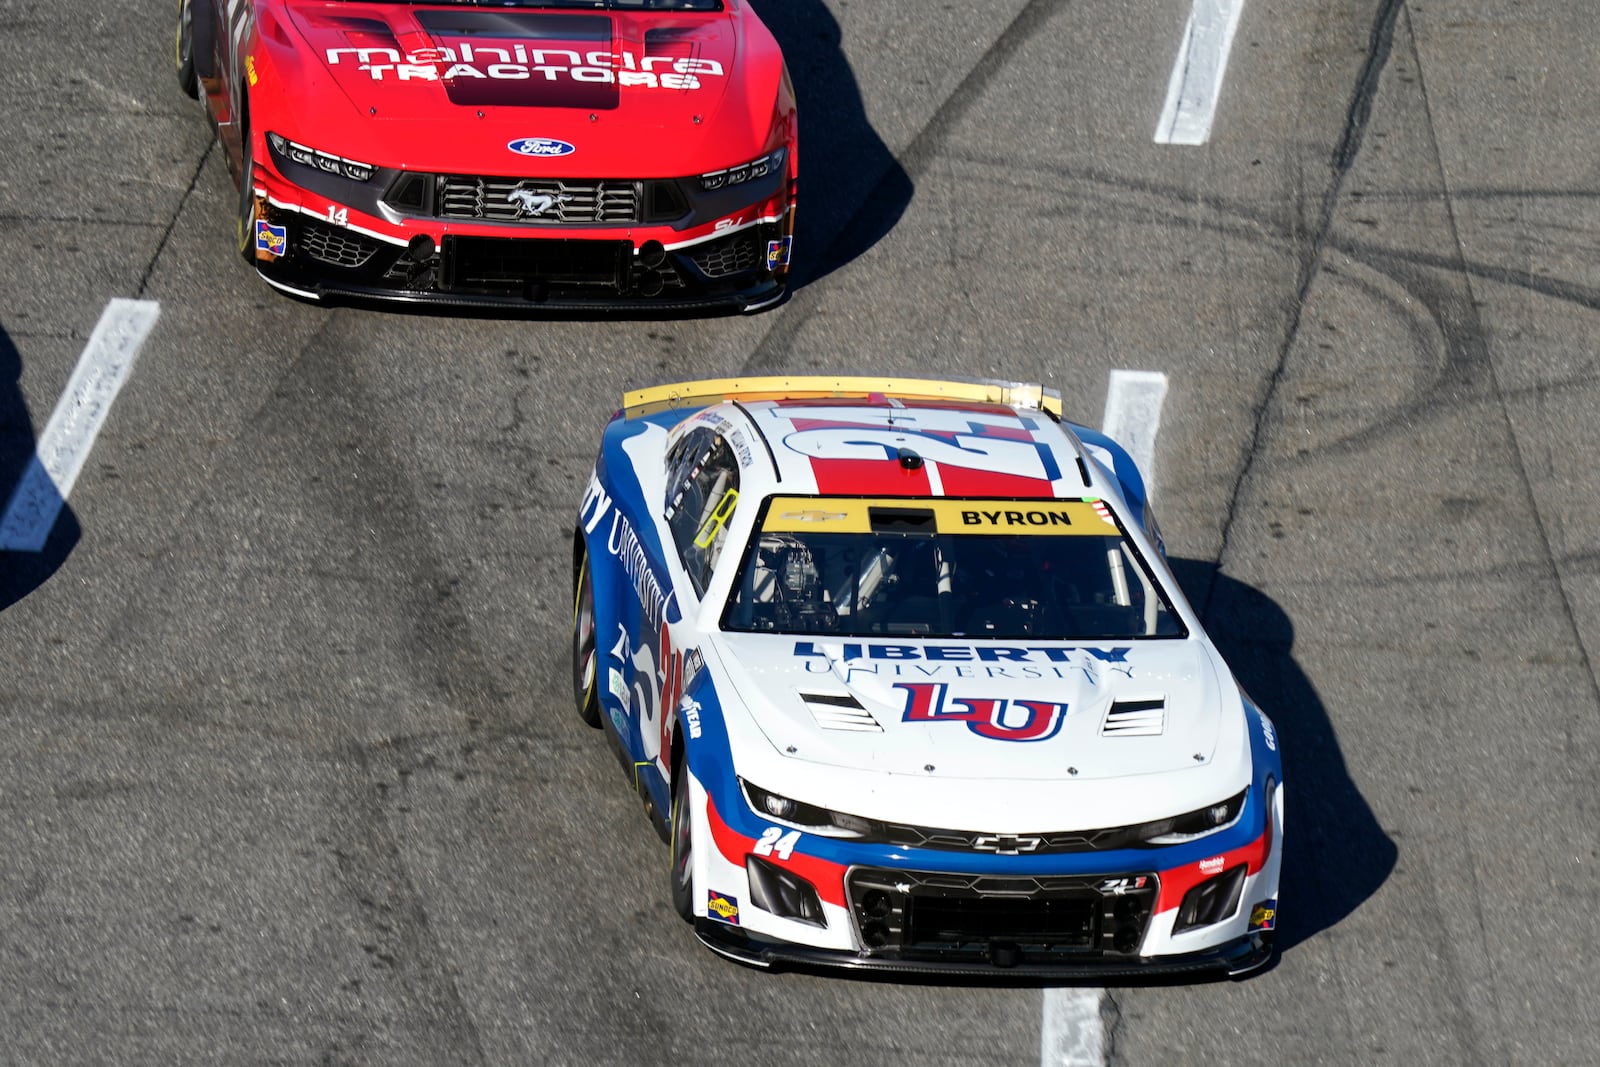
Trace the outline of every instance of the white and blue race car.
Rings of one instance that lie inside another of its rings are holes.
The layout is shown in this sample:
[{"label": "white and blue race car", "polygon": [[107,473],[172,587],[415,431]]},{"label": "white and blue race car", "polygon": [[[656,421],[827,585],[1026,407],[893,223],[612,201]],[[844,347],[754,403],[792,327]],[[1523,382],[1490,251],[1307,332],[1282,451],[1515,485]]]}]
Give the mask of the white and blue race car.
[{"label": "white and blue race car", "polygon": [[1283,783],[1274,727],[1237,684],[1172,577],[1136,464],[1102,433],[1062,422],[1060,397],[1037,386],[914,380],[763,378],[684,383],[629,393],[606,430],[574,538],[574,687],[579,716],[604,730],[671,852],[671,901],[708,946],[741,962],[965,973],[1120,975],[1209,970],[1244,974],[1271,959],[1282,845]]}]

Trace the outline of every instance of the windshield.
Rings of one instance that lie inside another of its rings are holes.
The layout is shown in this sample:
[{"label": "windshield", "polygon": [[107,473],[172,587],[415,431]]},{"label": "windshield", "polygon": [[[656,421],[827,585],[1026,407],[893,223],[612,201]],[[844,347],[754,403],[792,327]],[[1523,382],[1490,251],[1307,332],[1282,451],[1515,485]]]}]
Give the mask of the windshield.
[{"label": "windshield", "polygon": [[1093,500],[944,500],[921,502],[851,498],[775,497],[768,500],[745,554],[721,624],[729,631],[854,636],[889,634],[923,637],[973,637],[1099,640],[1186,636],[1186,630],[1167,597],[1106,507]]}]

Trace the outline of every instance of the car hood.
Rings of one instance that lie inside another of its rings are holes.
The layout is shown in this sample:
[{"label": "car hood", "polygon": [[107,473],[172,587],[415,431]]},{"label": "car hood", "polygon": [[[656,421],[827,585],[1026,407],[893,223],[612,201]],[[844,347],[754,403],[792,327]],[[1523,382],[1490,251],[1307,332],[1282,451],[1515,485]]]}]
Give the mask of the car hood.
[{"label": "car hood", "polygon": [[1206,644],[1188,639],[1091,646],[1049,642],[967,645],[954,641],[830,641],[768,635],[723,633],[710,639],[721,676],[718,687],[725,715],[737,714],[732,697],[781,756],[837,769],[909,775],[921,778],[1078,783],[1198,769],[1212,761],[1226,715],[1241,715],[1238,691],[1230,676],[1221,677]]},{"label": "car hood", "polygon": [[[287,26],[275,20],[261,29],[264,43],[293,46],[281,91],[301,95],[293,109],[303,125],[327,127],[333,114],[340,145],[364,141],[386,147],[376,165],[484,173],[517,173],[534,160],[541,173],[553,176],[679,176],[736,164],[758,151],[770,120],[771,98],[756,130],[736,106],[731,124],[717,119],[746,76],[737,25],[729,15],[561,11],[465,6],[330,4],[296,0],[285,8]],[[518,152],[508,146],[533,141],[548,147]],[[329,96],[343,97],[350,109],[335,106]]]}]

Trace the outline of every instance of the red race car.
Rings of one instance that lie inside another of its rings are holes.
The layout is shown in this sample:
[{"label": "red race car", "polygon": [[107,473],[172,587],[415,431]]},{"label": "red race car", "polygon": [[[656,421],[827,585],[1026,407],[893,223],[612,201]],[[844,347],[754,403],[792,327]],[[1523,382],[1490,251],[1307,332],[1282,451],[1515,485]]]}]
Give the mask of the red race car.
[{"label": "red race car", "polygon": [[240,189],[236,235],[240,252],[275,287],[310,299],[337,295],[449,304],[592,309],[726,307],[755,311],[782,299],[790,261],[797,171],[797,114],[793,88],[777,42],[743,0],[495,0],[491,3],[321,0],[181,0],[176,49],[178,83],[204,101]]}]

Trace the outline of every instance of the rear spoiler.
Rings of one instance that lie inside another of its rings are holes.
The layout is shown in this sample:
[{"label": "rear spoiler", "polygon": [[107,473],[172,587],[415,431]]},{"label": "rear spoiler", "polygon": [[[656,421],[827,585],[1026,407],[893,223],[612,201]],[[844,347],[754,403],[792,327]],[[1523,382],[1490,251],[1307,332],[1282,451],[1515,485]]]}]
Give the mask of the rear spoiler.
[{"label": "rear spoiler", "polygon": [[623,414],[631,418],[680,407],[704,407],[728,400],[745,401],[846,398],[879,396],[913,400],[941,400],[998,404],[1018,409],[1040,410],[1059,420],[1062,410],[1060,393],[1037,384],[1008,382],[889,378],[806,376],[709,379],[670,384],[628,391],[623,396]]}]

